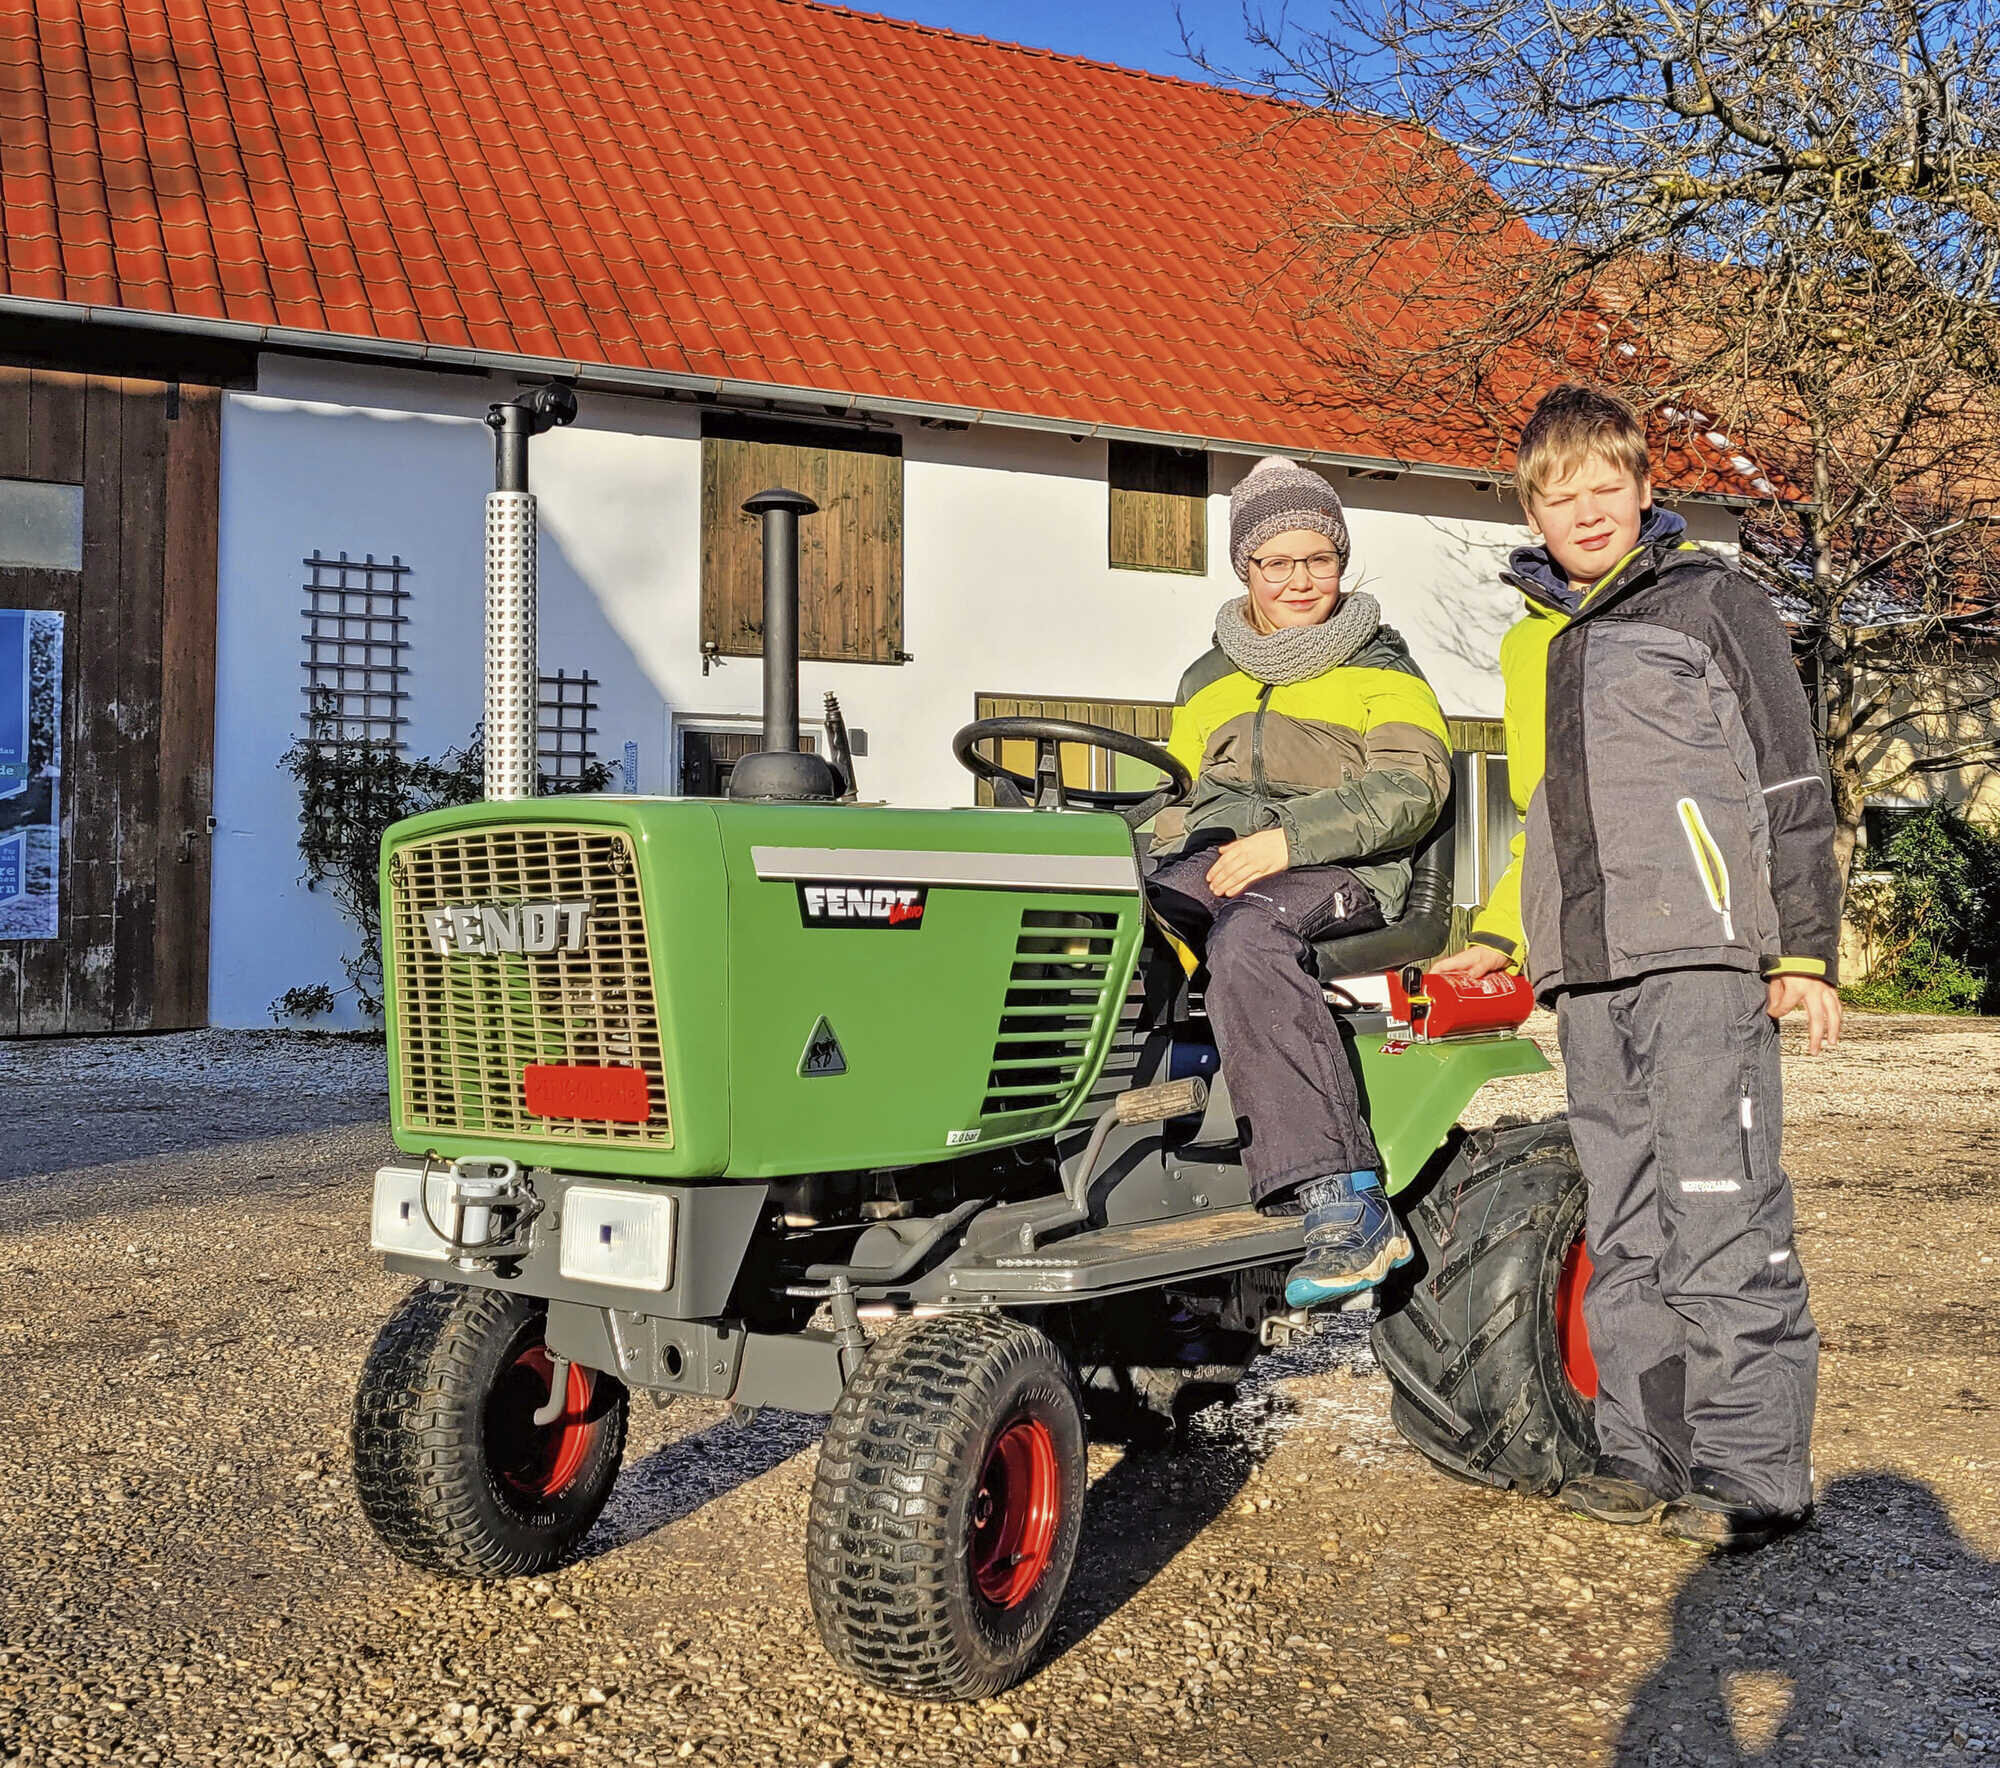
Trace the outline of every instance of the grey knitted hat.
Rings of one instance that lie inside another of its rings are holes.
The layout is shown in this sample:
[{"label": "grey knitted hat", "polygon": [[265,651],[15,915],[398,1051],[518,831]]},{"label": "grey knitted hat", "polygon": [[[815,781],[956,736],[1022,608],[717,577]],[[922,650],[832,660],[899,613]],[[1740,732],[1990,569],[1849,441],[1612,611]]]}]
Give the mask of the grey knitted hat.
[{"label": "grey knitted hat", "polygon": [[1232,492],[1230,514],[1230,559],[1239,579],[1248,582],[1250,557],[1274,536],[1292,530],[1310,530],[1326,536],[1345,569],[1350,555],[1350,542],[1343,508],[1332,486],[1318,474],[1282,455],[1262,457]]}]

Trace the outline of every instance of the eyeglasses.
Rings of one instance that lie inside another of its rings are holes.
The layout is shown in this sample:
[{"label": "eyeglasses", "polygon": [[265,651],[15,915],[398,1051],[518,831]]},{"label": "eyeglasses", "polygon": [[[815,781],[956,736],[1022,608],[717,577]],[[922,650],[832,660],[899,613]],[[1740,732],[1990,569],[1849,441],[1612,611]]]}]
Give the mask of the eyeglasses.
[{"label": "eyeglasses", "polygon": [[1266,583],[1277,584],[1289,582],[1298,566],[1304,565],[1313,581],[1326,581],[1338,577],[1341,567],[1339,556],[1332,551],[1323,551],[1302,559],[1277,555],[1252,559],[1252,564]]}]

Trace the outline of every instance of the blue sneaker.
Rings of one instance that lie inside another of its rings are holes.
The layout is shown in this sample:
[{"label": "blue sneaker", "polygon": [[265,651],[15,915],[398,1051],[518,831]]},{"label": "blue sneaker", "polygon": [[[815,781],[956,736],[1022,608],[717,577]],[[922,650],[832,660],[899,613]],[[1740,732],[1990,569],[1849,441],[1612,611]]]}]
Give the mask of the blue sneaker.
[{"label": "blue sneaker", "polygon": [[1377,1173],[1366,1171],[1320,1179],[1301,1192],[1307,1207],[1305,1218],[1305,1256],[1289,1275],[1285,1294],[1289,1306],[1307,1308],[1374,1288],[1395,1268],[1411,1261],[1413,1248],[1383,1194]]}]

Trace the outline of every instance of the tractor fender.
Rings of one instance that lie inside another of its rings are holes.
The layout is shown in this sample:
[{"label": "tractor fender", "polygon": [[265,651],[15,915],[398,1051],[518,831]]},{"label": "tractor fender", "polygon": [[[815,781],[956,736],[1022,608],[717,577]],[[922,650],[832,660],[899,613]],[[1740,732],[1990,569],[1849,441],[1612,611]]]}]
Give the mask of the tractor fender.
[{"label": "tractor fender", "polygon": [[1441,1146],[1471,1100],[1492,1080],[1549,1071],[1550,1065],[1534,1041],[1523,1035],[1405,1043],[1377,1035],[1356,1035],[1350,1048],[1363,1108],[1384,1161],[1383,1183],[1392,1196],[1415,1181]]}]

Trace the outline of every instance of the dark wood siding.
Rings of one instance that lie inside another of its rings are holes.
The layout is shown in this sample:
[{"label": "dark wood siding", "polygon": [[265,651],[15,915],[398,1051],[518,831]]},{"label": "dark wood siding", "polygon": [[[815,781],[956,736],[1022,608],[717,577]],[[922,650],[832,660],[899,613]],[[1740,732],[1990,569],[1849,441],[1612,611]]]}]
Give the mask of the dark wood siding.
[{"label": "dark wood siding", "polygon": [[0,474],[83,485],[83,569],[73,572],[0,569],[0,606],[54,609],[65,614],[58,938],[0,942],[0,1035],[169,1029],[205,1024],[207,1008],[208,836],[212,763],[220,394],[217,387],[0,366]]},{"label": "dark wood siding", "polygon": [[1109,443],[1109,561],[1112,567],[1203,574],[1207,571],[1207,521],[1208,459],[1199,451],[1116,442]]},{"label": "dark wood siding", "polygon": [[740,508],[749,497],[779,485],[811,497],[820,510],[799,522],[800,655],[809,660],[879,663],[903,661],[903,467],[898,440],[891,436],[851,436],[806,428],[758,432],[753,424],[712,420],[703,437],[701,638],[706,651],[726,656],[761,656],[762,620],[761,524]]}]

